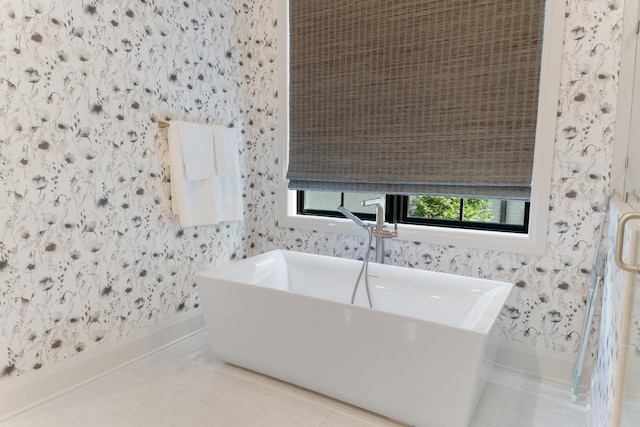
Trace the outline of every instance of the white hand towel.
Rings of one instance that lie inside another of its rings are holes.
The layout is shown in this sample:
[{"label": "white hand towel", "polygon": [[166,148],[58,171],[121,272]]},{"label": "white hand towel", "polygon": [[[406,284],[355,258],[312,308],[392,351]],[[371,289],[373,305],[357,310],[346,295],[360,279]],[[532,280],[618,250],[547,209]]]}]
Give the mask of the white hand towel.
[{"label": "white hand towel", "polygon": [[[241,178],[239,167],[239,154],[236,147],[235,153],[238,166],[235,174],[231,176],[217,176],[210,173],[208,178],[197,180],[188,180],[184,166],[183,153],[180,130],[172,124],[168,131],[170,163],[172,210],[179,218],[181,227],[214,224],[225,221],[239,221],[243,219]],[[221,162],[227,167],[227,162],[221,158]],[[229,141],[235,140],[237,148],[237,137]]]},{"label": "white hand towel", "polygon": [[178,128],[185,178],[188,181],[193,181],[207,179],[213,176],[215,167],[214,158],[214,148],[213,129],[211,126],[185,122],[172,122],[171,127]]},{"label": "white hand towel", "polygon": [[237,131],[233,128],[218,125],[212,126],[213,132],[215,166],[216,170],[215,174],[220,177],[229,177],[240,176],[239,151],[239,144]]},{"label": "white hand towel", "polygon": [[198,225],[218,224],[212,177],[195,181],[186,180],[179,128],[172,124],[169,128],[168,137],[169,143],[172,209],[174,214],[178,215],[181,227],[186,227]]},{"label": "white hand towel", "polygon": [[218,125],[213,126],[215,162],[214,190],[217,198],[225,202],[217,204],[217,214],[220,221],[240,221],[243,219],[241,178],[240,169],[239,138],[236,129]]},{"label": "white hand towel", "polygon": [[220,177],[216,176],[212,178],[213,184],[213,191],[216,198],[221,203],[216,203],[216,216],[220,222],[233,221],[243,221],[243,215],[242,190],[240,176],[228,177]]}]

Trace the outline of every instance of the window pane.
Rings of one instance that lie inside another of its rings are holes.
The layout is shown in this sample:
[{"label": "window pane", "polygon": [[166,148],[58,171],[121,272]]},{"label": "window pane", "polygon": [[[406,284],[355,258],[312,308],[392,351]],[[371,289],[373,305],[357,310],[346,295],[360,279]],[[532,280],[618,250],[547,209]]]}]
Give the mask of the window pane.
[{"label": "window pane", "polygon": [[429,196],[409,196],[409,209],[408,216],[416,218],[429,218],[436,219],[459,220],[460,216],[460,209],[461,199],[457,197]]},{"label": "window pane", "polygon": [[341,193],[339,192],[305,191],[304,202],[304,208],[312,210],[326,210],[335,211],[341,202]]},{"label": "window pane", "polygon": [[517,200],[479,199],[462,199],[455,197],[431,196],[410,196],[408,217],[419,218],[453,220],[460,220],[460,205],[463,204],[462,221],[466,221],[497,224],[524,225],[525,215],[525,201]]},{"label": "window pane", "polygon": [[[463,204],[463,220],[465,221],[484,222],[499,223],[500,217],[500,211],[501,201],[493,199],[464,199]],[[497,213],[497,215],[493,214]],[[497,212],[496,211],[497,206]]]},{"label": "window pane", "polygon": [[344,193],[344,206],[349,210],[353,212],[362,213],[366,213],[375,214],[376,212],[375,206],[362,206],[362,201],[370,199],[385,197],[384,195],[378,195],[370,193]]},{"label": "window pane", "polygon": [[526,207],[526,202],[521,200],[512,200],[506,202],[506,219],[505,223],[510,224],[524,224]]},{"label": "window pane", "polygon": [[517,200],[478,199],[464,199],[464,211],[463,220],[499,224],[520,225],[524,225],[525,217],[525,201]]}]

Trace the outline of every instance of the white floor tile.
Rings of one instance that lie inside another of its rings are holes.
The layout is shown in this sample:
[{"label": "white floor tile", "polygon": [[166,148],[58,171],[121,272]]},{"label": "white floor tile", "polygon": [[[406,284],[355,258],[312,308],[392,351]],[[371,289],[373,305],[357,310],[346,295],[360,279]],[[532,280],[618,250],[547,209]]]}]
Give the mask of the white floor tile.
[{"label": "white floor tile", "polygon": [[52,400],[14,417],[9,420],[0,423],[0,427],[35,427],[53,425],[65,425],[65,423],[73,424],[73,419],[68,415],[64,413],[64,408],[68,402],[76,400],[64,395],[63,396]]},{"label": "white floor tile", "polygon": [[181,413],[196,405],[200,401],[193,398],[166,388],[161,387],[149,381],[121,372],[116,372],[87,384],[71,392],[73,394],[95,405],[117,414],[138,426],[147,425],[147,420],[155,421],[160,420],[173,413]]},{"label": "white floor tile", "polygon": [[363,422],[367,425],[379,427],[409,427],[408,425],[368,411],[349,405],[344,404],[340,402],[336,404],[329,406],[337,415],[345,416],[349,419],[353,419],[359,422]]},{"label": "white floor tile", "polygon": [[340,412],[333,412],[321,425],[321,427],[395,427],[404,427],[404,424],[399,424],[381,417],[369,416],[364,416],[361,414],[348,415]]},{"label": "white floor tile", "polygon": [[[176,344],[76,389],[2,423],[0,427],[74,427],[78,426],[105,427],[289,427],[396,427],[404,425],[369,412],[281,381],[216,360],[208,345],[206,333],[200,332]],[[572,403],[569,388],[504,370],[493,370],[469,427],[586,427],[588,413],[582,406]]]},{"label": "white floor tile", "polygon": [[372,427],[374,424],[364,421],[339,413],[332,413],[321,425],[321,427]]},{"label": "white floor tile", "polygon": [[259,424],[255,423],[248,419],[239,415],[230,412],[222,408],[204,403],[202,403],[177,416],[169,417],[163,422],[166,423],[158,426],[159,427],[167,426],[174,427],[182,426],[223,427],[260,427]]},{"label": "white floor tile", "polygon": [[209,365],[214,363],[218,363],[218,361],[214,355],[209,345],[207,345],[195,350],[188,355],[187,359],[192,361],[206,365]]},{"label": "white floor tile", "polygon": [[208,366],[183,358],[179,363],[164,361],[149,363],[145,360],[139,361],[127,367],[123,371],[144,379],[160,387],[178,392],[205,402],[210,401],[222,394],[241,381],[239,377],[224,373],[223,363],[217,362]]},{"label": "white floor tile", "polygon": [[89,402],[82,399],[80,399],[72,404],[65,405],[64,412],[76,422],[83,426],[100,427],[136,427],[136,425],[121,417],[118,414],[105,409],[95,404]]},{"label": "white floor tile", "polygon": [[209,346],[208,338],[205,331],[201,331],[173,345],[166,348],[165,350],[174,354],[181,357],[187,357]]},{"label": "white floor tile", "polygon": [[331,414],[330,410],[271,388],[264,385],[243,381],[222,395],[212,402],[213,406],[222,408],[236,414],[240,414],[266,427],[318,427]]},{"label": "white floor tile", "polygon": [[574,427],[586,427],[586,410],[582,407],[571,402],[571,397],[567,387],[549,383],[541,380],[496,369],[496,374],[486,386],[470,423],[470,427],[547,427],[551,426]]},{"label": "white floor tile", "polygon": [[31,410],[21,414],[10,420],[0,423],[1,427],[27,427],[48,426],[46,427],[69,426],[73,427],[77,426],[108,427],[116,426],[121,427],[136,427],[117,415],[84,400],[69,393],[67,393],[59,397],[51,400]]},{"label": "white floor tile", "polygon": [[29,418],[31,419],[14,420],[6,421],[0,424],[3,427],[82,427],[86,425],[62,413],[56,413],[46,417]]}]

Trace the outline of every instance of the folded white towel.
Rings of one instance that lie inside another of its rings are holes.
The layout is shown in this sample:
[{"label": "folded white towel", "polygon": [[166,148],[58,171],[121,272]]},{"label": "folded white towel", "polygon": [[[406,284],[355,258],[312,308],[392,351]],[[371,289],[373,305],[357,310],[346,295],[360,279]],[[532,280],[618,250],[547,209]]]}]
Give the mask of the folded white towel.
[{"label": "folded white towel", "polygon": [[171,126],[177,128],[179,136],[184,170],[186,180],[191,181],[201,180],[209,178],[213,175],[215,170],[213,129],[211,126],[185,122],[173,122]]},{"label": "folded white towel", "polygon": [[213,184],[213,191],[218,202],[215,205],[216,210],[215,214],[219,222],[234,221],[243,221],[243,207],[241,182],[240,175],[231,177],[219,177],[217,176],[212,178]]},{"label": "folded white towel", "polygon": [[[209,171],[209,175],[206,179],[192,180],[187,179],[179,128],[172,123],[168,131],[169,146],[172,204],[172,210],[179,218],[181,227],[186,227],[198,225],[216,224],[225,221],[241,221],[243,217],[241,179],[239,167],[239,156],[237,138],[229,138],[226,142],[235,142],[235,159],[230,160],[234,165],[237,160],[238,168],[232,176],[221,176],[213,175],[211,171],[215,166]],[[228,167],[228,163],[221,158],[224,168]],[[208,126],[213,134],[214,127]]]},{"label": "folded white towel", "polygon": [[239,136],[235,129],[218,125],[213,126],[215,162],[215,175],[213,179],[216,198],[225,202],[217,204],[217,215],[220,221],[240,221],[243,219],[241,178],[240,171]]},{"label": "folded white towel", "polygon": [[183,152],[181,144],[181,136],[179,127],[172,124],[169,128],[168,135],[170,159],[171,188],[172,202],[172,210],[179,218],[181,227],[187,227],[196,225],[215,224],[218,222],[215,214],[215,204],[213,196],[213,183],[211,178],[193,181],[189,181],[186,176],[184,165]]},{"label": "folded white towel", "polygon": [[239,152],[239,146],[238,135],[235,129],[218,125],[213,127],[213,134],[215,158],[215,175],[221,177],[231,177],[240,175]]}]

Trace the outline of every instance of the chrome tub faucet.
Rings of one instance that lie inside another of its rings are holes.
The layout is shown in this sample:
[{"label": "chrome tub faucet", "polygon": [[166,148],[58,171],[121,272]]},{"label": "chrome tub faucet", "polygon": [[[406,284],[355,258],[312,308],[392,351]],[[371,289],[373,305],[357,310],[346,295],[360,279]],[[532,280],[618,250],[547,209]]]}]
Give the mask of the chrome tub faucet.
[{"label": "chrome tub faucet", "polygon": [[380,263],[384,263],[384,239],[398,237],[398,232],[397,223],[395,223],[394,228],[391,230],[385,228],[384,220],[385,216],[385,198],[379,198],[369,199],[362,201],[362,206],[376,206],[376,218],[375,225],[367,224],[358,218],[343,206],[338,206],[338,211],[361,227],[367,230],[371,229],[372,235],[376,235],[375,256],[375,262]]}]

